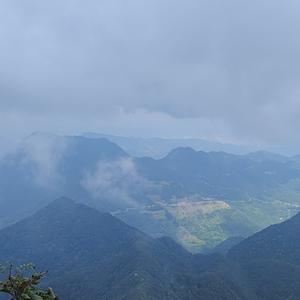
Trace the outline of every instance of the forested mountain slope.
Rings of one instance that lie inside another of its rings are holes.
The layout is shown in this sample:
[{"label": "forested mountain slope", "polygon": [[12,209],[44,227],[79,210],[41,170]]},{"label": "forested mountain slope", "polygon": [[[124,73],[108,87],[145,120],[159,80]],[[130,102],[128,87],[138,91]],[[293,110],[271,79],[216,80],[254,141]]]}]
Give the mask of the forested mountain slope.
[{"label": "forested mountain slope", "polygon": [[213,300],[217,299],[242,300],[240,288],[217,274],[211,274],[205,270],[198,271],[195,257],[168,238],[153,239],[108,214],[99,212],[82,204],[76,204],[71,200],[64,198],[55,201],[32,216],[11,226],[4,229],[0,232],[0,260],[14,262],[20,264],[33,261],[41,270],[49,270],[49,276],[46,284],[53,287],[62,300],[67,299],[137,299],[194,299]]}]

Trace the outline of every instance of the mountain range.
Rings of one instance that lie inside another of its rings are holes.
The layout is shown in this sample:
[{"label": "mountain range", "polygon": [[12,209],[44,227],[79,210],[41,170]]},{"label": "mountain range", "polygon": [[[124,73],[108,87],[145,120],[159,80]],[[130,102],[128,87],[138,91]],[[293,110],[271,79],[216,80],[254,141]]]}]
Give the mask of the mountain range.
[{"label": "mountain range", "polygon": [[266,152],[261,152],[239,155],[222,152],[205,152],[186,147],[176,148],[163,158],[157,159],[149,157],[134,157],[125,152],[121,147],[105,138],[89,138],[81,136],[57,136],[49,134],[34,134],[24,140],[18,149],[0,161],[0,227],[5,227],[35,212],[53,199],[66,195],[78,202],[85,203],[99,210],[108,212],[131,226],[135,227],[153,237],[169,236],[190,251],[195,253],[200,251],[204,252],[229,239],[242,236],[247,237],[271,224],[280,222],[292,216],[300,210],[300,170],[299,157],[287,157]]},{"label": "mountain range", "polygon": [[34,262],[41,270],[49,270],[49,275],[45,284],[53,287],[61,299],[112,299],[150,300],[154,299],[247,300],[265,300],[300,299],[300,241],[299,237],[300,223],[300,214],[281,224],[274,225],[244,240],[229,250],[228,255],[193,255],[167,237],[155,239],[128,225],[107,213],[102,213],[85,205],[76,203],[66,198],[62,198],[51,203],[34,214],[0,231],[0,253],[1,261],[10,261],[16,263]]},{"label": "mountain range", "polygon": [[251,152],[256,151],[261,148],[257,147],[248,145],[238,145],[227,143],[216,142],[203,139],[195,138],[157,138],[159,137],[148,138],[130,137],[96,133],[88,132],[83,134],[84,137],[97,139],[104,138],[109,140],[118,145],[128,153],[132,156],[137,157],[145,157],[143,156],[151,157],[157,159],[165,157],[170,151],[179,147],[188,147],[192,148],[196,150],[200,150],[208,152],[213,151],[222,151],[235,154],[245,154]]},{"label": "mountain range", "polygon": [[162,158],[175,148],[182,147],[189,147],[199,151],[212,152],[210,151],[224,152],[241,155],[253,152],[259,152],[272,154],[281,153],[278,155],[287,156],[298,154],[298,147],[260,145],[250,144],[240,144],[210,140],[202,138],[171,138],[153,137],[147,138],[124,136],[91,132],[86,132],[81,135],[88,138],[105,138],[117,144],[132,156],[138,157],[149,156],[157,159]]}]

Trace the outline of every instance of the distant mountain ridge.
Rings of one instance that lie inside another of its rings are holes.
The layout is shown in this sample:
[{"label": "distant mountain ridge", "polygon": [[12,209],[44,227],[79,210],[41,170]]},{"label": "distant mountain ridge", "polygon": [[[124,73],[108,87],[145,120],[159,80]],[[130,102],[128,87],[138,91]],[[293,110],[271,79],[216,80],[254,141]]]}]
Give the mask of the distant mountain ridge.
[{"label": "distant mountain ridge", "polygon": [[162,158],[175,148],[184,147],[190,147],[196,150],[201,150],[206,152],[215,151],[223,151],[236,154],[245,154],[249,152],[257,150],[257,148],[255,147],[216,142],[203,139],[191,138],[153,138],[145,138],[131,137],[119,136],[107,134],[95,133],[88,132],[83,134],[84,137],[93,138],[106,138],[122,147],[126,152],[133,156],[138,157],[148,156],[157,159]]},{"label": "distant mountain ridge", "polygon": [[165,156],[174,149],[180,147],[189,147],[206,152],[216,151],[219,152],[226,152],[234,154],[241,154],[241,155],[254,152],[278,153],[283,156],[293,156],[299,153],[298,148],[291,148],[284,146],[264,146],[247,144],[249,145],[229,143],[225,143],[198,138],[167,138],[157,137],[147,138],[124,136],[90,132],[82,133],[82,136],[90,138],[106,138],[119,145],[132,156],[140,157],[147,156],[154,158],[161,158]]},{"label": "distant mountain ridge", "polygon": [[[236,155],[223,152],[209,152],[197,151],[188,147],[181,147],[173,150],[164,158],[157,160],[149,158],[142,158],[136,161],[141,168],[141,172],[145,174],[151,179],[156,180],[168,181],[173,183],[180,182],[180,185],[185,185],[185,193],[187,193],[186,188],[191,189],[190,193],[194,193],[203,191],[203,194],[208,193],[207,196],[215,196],[227,199],[232,196],[225,191],[219,192],[223,188],[228,191],[232,191],[235,187],[243,192],[249,190],[249,184],[253,184],[258,187],[267,184],[267,185],[280,182],[284,182],[296,177],[300,174],[298,169],[291,166],[285,162],[270,159],[262,160],[253,159],[247,155]],[[244,183],[248,183],[245,188]]]}]

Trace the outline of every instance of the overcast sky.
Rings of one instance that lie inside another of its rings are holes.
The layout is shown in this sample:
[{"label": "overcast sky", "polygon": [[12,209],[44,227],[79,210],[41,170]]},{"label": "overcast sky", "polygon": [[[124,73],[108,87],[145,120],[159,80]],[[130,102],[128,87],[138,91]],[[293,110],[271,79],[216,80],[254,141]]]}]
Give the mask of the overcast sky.
[{"label": "overcast sky", "polygon": [[0,0],[0,131],[2,147],[34,131],[47,131],[70,134],[90,131],[139,136],[202,137],[224,141],[298,145],[300,124],[300,0],[102,0]]}]

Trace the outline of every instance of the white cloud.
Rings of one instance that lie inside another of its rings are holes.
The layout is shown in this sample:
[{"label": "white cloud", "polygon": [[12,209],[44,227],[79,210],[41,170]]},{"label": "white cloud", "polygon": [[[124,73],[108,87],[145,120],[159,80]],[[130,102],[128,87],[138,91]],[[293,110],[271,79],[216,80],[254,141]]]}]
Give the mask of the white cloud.
[{"label": "white cloud", "polygon": [[65,152],[67,148],[67,140],[62,137],[52,135],[42,134],[35,134],[25,139],[21,146],[19,150],[22,156],[22,164],[25,166],[29,166],[31,172],[33,172],[33,180],[38,186],[50,188],[51,190],[56,189],[61,185],[62,179],[59,169],[59,164],[63,158]]},{"label": "white cloud", "polygon": [[[134,162],[131,158],[123,158],[113,161],[99,161],[95,169],[87,171],[81,182],[82,186],[88,191],[95,200],[102,201],[108,201],[111,205],[117,204],[126,207],[136,207],[139,203],[139,201],[145,201],[145,196],[144,192],[152,187],[151,183],[140,175],[137,171]],[[136,197],[143,197],[144,199],[139,199]]]}]

